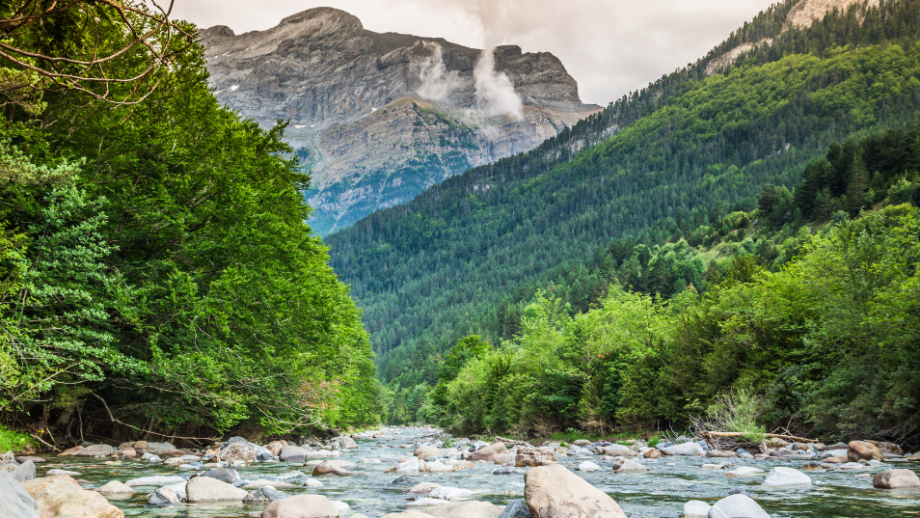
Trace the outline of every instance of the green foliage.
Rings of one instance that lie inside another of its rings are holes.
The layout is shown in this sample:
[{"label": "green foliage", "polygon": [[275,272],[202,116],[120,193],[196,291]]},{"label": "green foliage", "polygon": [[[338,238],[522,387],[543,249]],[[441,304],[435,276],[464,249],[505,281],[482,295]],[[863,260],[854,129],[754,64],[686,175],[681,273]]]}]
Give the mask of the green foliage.
[{"label": "green foliage", "polygon": [[0,425],[0,451],[6,452],[8,451],[19,452],[28,445],[37,446],[37,442],[31,437],[25,434],[8,429]]},{"label": "green foliage", "polygon": [[764,426],[758,424],[758,419],[762,416],[764,404],[762,399],[746,389],[740,389],[733,394],[727,394],[716,399],[707,409],[706,414],[711,424],[721,431],[743,433],[742,437],[751,442],[757,444],[764,440],[766,431]]}]

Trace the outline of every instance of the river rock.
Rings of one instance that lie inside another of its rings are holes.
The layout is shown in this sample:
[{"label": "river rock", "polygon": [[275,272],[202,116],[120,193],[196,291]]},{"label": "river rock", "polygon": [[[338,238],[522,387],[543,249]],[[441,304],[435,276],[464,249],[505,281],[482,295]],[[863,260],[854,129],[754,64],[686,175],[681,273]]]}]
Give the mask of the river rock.
[{"label": "river rock", "polygon": [[348,471],[331,462],[327,461],[315,467],[312,473],[314,477],[327,475],[344,476],[351,476],[355,474]]},{"label": "river rock", "polygon": [[78,446],[64,450],[60,455],[61,456],[75,456],[77,455],[85,449],[83,446],[78,445]]},{"label": "river rock", "polygon": [[506,458],[510,455],[504,443],[497,442],[483,448],[475,452],[468,453],[466,459],[474,462],[478,461],[495,462],[497,457]]},{"label": "river rock", "polygon": [[848,453],[848,449],[829,449],[824,452],[821,456],[822,459],[832,457],[847,457]]},{"label": "river rock", "polygon": [[293,496],[279,491],[274,486],[264,486],[253,492],[248,494],[243,500],[243,503],[250,504],[259,504],[268,503]]},{"label": "river rock", "polygon": [[746,495],[742,494],[736,494],[715,502],[707,517],[712,518],[770,518],[770,515],[759,506],[756,502]]},{"label": "river rock", "polygon": [[402,476],[393,480],[390,484],[397,485],[408,485],[413,486],[417,485],[422,482],[417,479],[406,476]]},{"label": "river rock", "polygon": [[655,448],[651,448],[646,451],[643,455],[644,458],[649,459],[654,459],[663,457],[664,454],[659,450]]},{"label": "river rock", "polygon": [[273,441],[268,443],[265,447],[272,455],[276,456],[280,456],[281,451],[285,446],[289,446],[289,442],[282,440],[278,441]]},{"label": "river rock", "polygon": [[331,460],[320,460],[308,461],[303,465],[310,467],[315,467],[327,462],[335,465],[341,468],[346,469],[352,468],[357,466],[357,464],[346,460],[333,459]]},{"label": "river rock", "polygon": [[323,487],[324,485],[322,482],[314,478],[310,478],[305,481],[304,480],[303,486],[308,487]]},{"label": "river rock", "polygon": [[848,450],[847,455],[850,461],[857,462],[860,460],[883,460],[884,456],[879,448],[875,445],[871,443],[863,441],[851,441],[848,445]]},{"label": "river rock", "polygon": [[79,476],[81,473],[74,471],[65,470],[59,469],[51,469],[46,472],[44,476]]},{"label": "river rock", "polygon": [[35,501],[22,485],[7,472],[0,472],[0,517],[7,518],[38,518]]},{"label": "river rock", "polygon": [[616,456],[621,455],[627,455],[632,451],[626,446],[618,444],[612,444],[610,445],[599,446],[595,448],[599,454]]},{"label": "river rock", "polygon": [[279,500],[274,501],[268,504],[262,514],[262,518],[336,518],[341,514],[325,496],[317,495],[296,495]]},{"label": "river rock", "polygon": [[48,461],[44,458],[33,456],[16,456],[16,461],[21,464],[26,462],[31,461],[36,464],[42,463],[46,463]]},{"label": "river rock", "polygon": [[422,446],[418,448],[412,453],[418,458],[421,459],[427,459],[431,457],[439,457],[448,453],[444,450],[434,448],[430,446]]},{"label": "river rock", "polygon": [[226,483],[232,483],[241,479],[241,477],[237,471],[233,469],[223,468],[211,468],[198,475],[200,476],[213,478]]},{"label": "river rock", "polygon": [[525,475],[525,499],[535,518],[584,518],[595,517],[602,518],[626,518],[625,514],[612,498],[572,472],[562,465],[553,465],[531,469]]},{"label": "river rock", "polygon": [[736,452],[728,450],[711,450],[705,453],[707,456],[713,458],[735,458],[739,456]]},{"label": "river rock", "polygon": [[115,449],[111,446],[99,444],[100,445],[93,445],[85,448],[75,455],[85,457],[100,457],[107,456],[115,452]]},{"label": "river rock", "polygon": [[141,440],[143,441],[135,441],[131,446],[140,456],[149,451],[149,442]]},{"label": "river rock", "polygon": [[142,455],[141,460],[152,463],[158,463],[162,462],[162,459],[157,455],[147,452]]},{"label": "river rock", "polygon": [[641,473],[650,472],[649,468],[633,460],[626,460],[614,463],[612,470],[615,473]]},{"label": "river rock", "polygon": [[281,450],[280,454],[278,455],[281,461],[286,462],[303,462],[306,460],[307,450],[294,446],[284,446]]},{"label": "river rock", "polygon": [[328,444],[338,449],[358,449],[359,447],[357,443],[351,437],[345,436],[340,436],[329,440]]},{"label": "river rock", "polygon": [[174,505],[181,504],[183,499],[179,495],[177,492],[169,488],[160,488],[148,496],[148,504],[157,506]]},{"label": "river rock", "polygon": [[144,441],[139,441],[134,444],[136,450],[140,447],[146,452],[158,455],[163,455],[178,450],[173,444],[166,442],[151,442],[144,444]]},{"label": "river rock", "polygon": [[469,490],[455,487],[445,486],[440,486],[432,490],[428,495],[432,498],[449,501],[459,499],[466,498],[472,495],[474,493]]},{"label": "river rock", "polygon": [[545,461],[556,461],[557,459],[553,452],[544,450],[537,448],[518,448],[515,458],[514,463],[516,467],[534,467]]},{"label": "river rock", "polygon": [[669,446],[663,449],[663,452],[668,455],[677,456],[705,456],[706,454],[705,450],[697,443],[691,442]]},{"label": "river rock", "polygon": [[811,485],[812,481],[807,475],[795,469],[783,467],[776,467],[767,475],[762,484],[764,486],[778,487],[782,486],[799,485]]},{"label": "river rock", "polygon": [[408,492],[412,494],[429,494],[432,490],[441,486],[438,484],[430,482],[423,482],[418,484],[417,484],[409,489]]},{"label": "river rock", "polygon": [[129,480],[125,482],[126,485],[131,487],[140,486],[153,486],[160,487],[175,484],[188,482],[185,478],[178,476],[147,476]]},{"label": "river rock", "polygon": [[920,488],[920,478],[912,471],[905,469],[894,469],[878,473],[874,478],[873,483],[874,487],[880,489],[895,489]]},{"label": "river rock", "polygon": [[38,515],[44,518],[124,518],[123,512],[108,502],[105,497],[96,492],[83,490],[75,480],[67,476],[57,476],[40,478],[24,482],[21,486],[34,498]]},{"label": "river rock", "polygon": [[28,460],[15,468],[10,474],[13,478],[19,482],[24,482],[28,480],[32,480],[36,478],[36,468],[34,463],[32,460]]},{"label": "river rock", "polygon": [[443,463],[439,459],[438,461],[426,463],[426,471],[432,473],[448,473],[454,471],[454,467]]},{"label": "river rock", "polygon": [[196,477],[189,480],[186,487],[187,501],[193,503],[227,501],[240,501],[248,495],[246,491],[235,487],[225,482],[209,477]]},{"label": "river rock", "polygon": [[511,466],[503,466],[505,467],[500,467],[493,470],[491,472],[492,475],[513,475],[518,473],[517,469]]},{"label": "river rock", "polygon": [[423,497],[407,502],[405,505],[408,507],[431,507],[445,504],[443,500],[426,497]]},{"label": "river rock", "polygon": [[508,503],[499,518],[532,518],[533,516],[530,510],[523,501],[513,501]]},{"label": "river rock", "polygon": [[728,477],[742,477],[754,475],[766,472],[763,470],[747,466],[741,466],[733,470],[725,472],[724,475]]},{"label": "river rock", "polygon": [[589,461],[585,461],[578,465],[576,469],[578,471],[589,472],[600,471],[602,468],[598,465],[594,463]]},{"label": "river rock", "polygon": [[132,448],[120,448],[115,451],[112,455],[122,458],[133,458],[137,456],[136,450]]},{"label": "river rock", "polygon": [[221,451],[217,454],[220,459],[231,464],[236,461],[242,461],[248,463],[270,460],[274,458],[271,452],[267,449],[263,447],[247,441],[240,437],[233,437],[221,446]]},{"label": "river rock", "polygon": [[876,446],[884,453],[888,453],[898,455],[903,455],[903,449],[898,445],[893,443],[883,442],[879,442]]},{"label": "river rock", "polygon": [[501,510],[493,504],[487,502],[475,501],[465,502],[445,504],[428,508],[425,512],[436,518],[500,518],[501,514]]},{"label": "river rock", "polygon": [[94,489],[94,491],[105,494],[122,494],[137,493],[132,488],[121,482],[116,480],[112,480],[104,485]]},{"label": "river rock", "polygon": [[709,516],[709,513],[712,507],[707,503],[700,501],[690,501],[684,504],[680,518],[705,518]]}]

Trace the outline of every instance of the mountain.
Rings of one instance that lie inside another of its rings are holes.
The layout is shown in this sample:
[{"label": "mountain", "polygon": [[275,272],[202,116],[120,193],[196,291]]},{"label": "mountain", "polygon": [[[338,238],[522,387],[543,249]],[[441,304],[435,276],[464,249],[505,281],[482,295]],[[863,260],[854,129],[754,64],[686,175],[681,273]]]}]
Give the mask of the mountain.
[{"label": "mountain", "polygon": [[237,35],[225,25],[200,31],[212,84],[219,101],[268,127],[280,119],[290,119],[288,137],[312,172],[312,190],[308,192],[308,202],[315,210],[310,225],[322,235],[347,226],[375,210],[407,202],[429,186],[475,166],[526,151],[601,108],[580,102],[577,84],[557,58],[550,53],[523,53],[518,46],[500,46],[485,58],[481,50],[464,47],[441,39],[390,33],[380,34],[365,30],[359,19],[341,10],[317,7],[286,18],[274,29]]},{"label": "mountain", "polygon": [[[468,171],[429,189],[409,204],[377,212],[348,229],[328,236],[333,266],[364,307],[363,323],[371,334],[382,376],[405,385],[436,380],[437,356],[466,334],[480,334],[495,343],[517,332],[522,311],[538,289],[568,301],[572,311],[585,311],[615,282],[603,270],[621,238],[652,231],[654,222],[667,218],[685,226],[690,217],[717,221],[734,210],[752,210],[765,184],[791,186],[799,182],[806,164],[826,153],[828,145],[853,136],[916,124],[920,110],[920,0],[899,0],[873,6],[865,2],[823,12],[825,16],[804,27],[791,23],[803,2],[787,1],[762,12],[701,60],[625,97],[531,151]],[[664,296],[680,292],[688,283],[658,284]],[[744,45],[752,45],[713,70],[713,63]]]}]

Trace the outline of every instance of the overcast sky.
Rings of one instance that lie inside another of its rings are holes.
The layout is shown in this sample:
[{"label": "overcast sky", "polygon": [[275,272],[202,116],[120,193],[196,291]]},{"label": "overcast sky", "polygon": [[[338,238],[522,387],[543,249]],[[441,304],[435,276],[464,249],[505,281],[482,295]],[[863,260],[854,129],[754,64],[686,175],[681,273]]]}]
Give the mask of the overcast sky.
[{"label": "overcast sky", "polygon": [[481,48],[487,44],[518,44],[527,52],[550,52],[560,58],[568,71],[578,82],[582,101],[603,105],[659,78],[664,74],[703,56],[731,32],[772,4],[774,0],[325,0],[175,0],[174,17],[187,19],[202,28],[226,24],[237,33],[272,28],[284,17],[313,7],[330,6],[350,12],[360,19],[366,29],[378,32],[395,32],[442,38],[467,46]]}]

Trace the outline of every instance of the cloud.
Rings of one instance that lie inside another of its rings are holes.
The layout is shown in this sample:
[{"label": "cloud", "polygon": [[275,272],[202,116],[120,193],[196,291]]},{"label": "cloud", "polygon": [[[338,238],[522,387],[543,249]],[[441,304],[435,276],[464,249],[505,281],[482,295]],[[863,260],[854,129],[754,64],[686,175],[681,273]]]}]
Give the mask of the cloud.
[{"label": "cloud", "polygon": [[550,52],[557,56],[576,80],[583,100],[604,105],[704,55],[744,23],[776,0],[575,0],[271,0],[264,2],[245,0],[176,0],[175,14],[205,27],[221,24],[229,26],[238,33],[272,28],[285,16],[313,7],[330,6],[345,10],[360,18],[368,30],[379,32],[396,32],[435,37],[476,48],[505,44],[518,44],[526,52]]},{"label": "cloud", "polygon": [[488,118],[504,115],[509,115],[518,120],[523,119],[523,107],[521,99],[514,90],[513,84],[505,74],[495,72],[494,47],[487,47],[480,55],[474,69],[474,75],[477,109],[484,116]]},{"label": "cloud", "polygon": [[443,49],[439,44],[430,42],[421,42],[422,46],[431,53],[424,58],[416,59],[413,63],[413,67],[418,75],[421,83],[416,93],[422,98],[441,102],[451,102],[455,92],[463,87],[463,82],[459,75],[458,71],[448,71],[443,59]]}]

